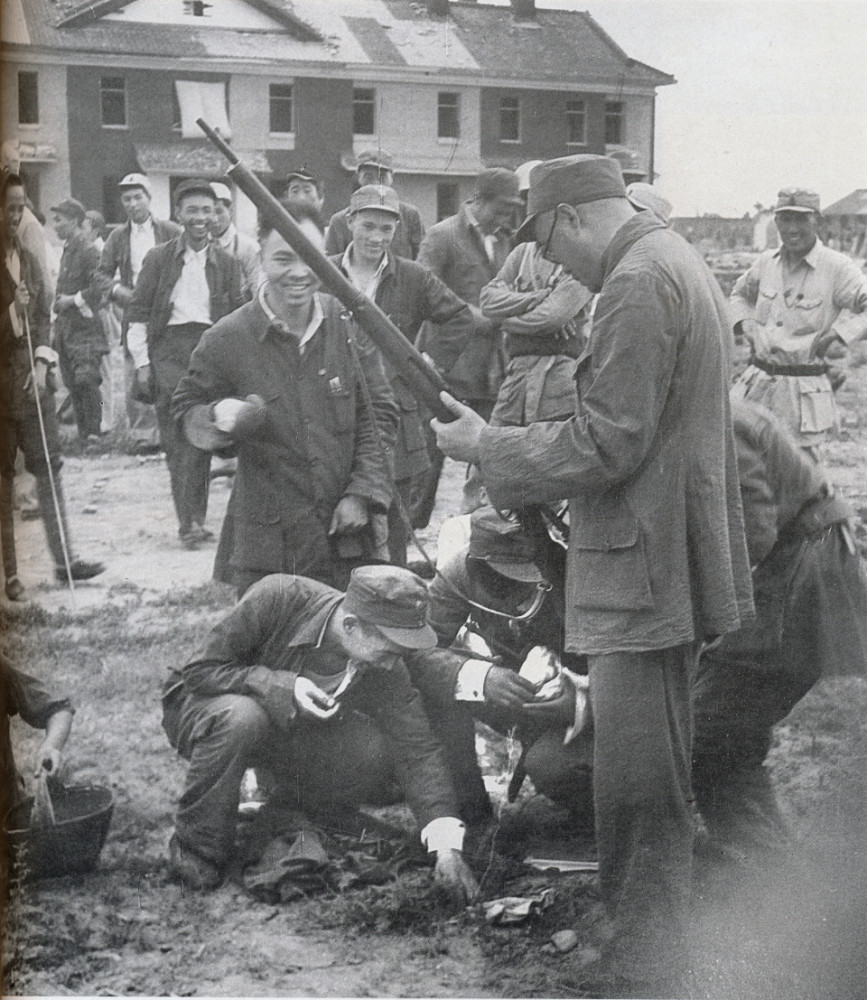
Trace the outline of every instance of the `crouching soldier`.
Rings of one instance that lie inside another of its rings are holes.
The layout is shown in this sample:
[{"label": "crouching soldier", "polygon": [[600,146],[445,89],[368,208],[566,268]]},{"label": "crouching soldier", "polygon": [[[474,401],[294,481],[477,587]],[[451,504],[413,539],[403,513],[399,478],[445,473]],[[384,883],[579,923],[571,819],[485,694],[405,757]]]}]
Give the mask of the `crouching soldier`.
[{"label": "crouching soldier", "polygon": [[396,778],[420,826],[422,842],[436,855],[435,878],[455,899],[475,895],[477,886],[462,857],[464,826],[458,819],[453,792],[440,747],[432,735],[419,696],[410,681],[403,656],[435,645],[437,638],[427,622],[428,598],[425,583],[409,571],[389,566],[368,566],[354,569],[345,594],[310,578],[273,574],[256,583],[221,623],[213,628],[201,648],[183,668],[172,671],[163,691],[163,724],[171,743],[190,764],[170,846],[170,865],[177,879],[196,889],[215,889],[222,881],[233,850],[241,780],[247,767],[265,767],[280,787],[279,794],[314,816],[381,800]]},{"label": "crouching soldier", "polygon": [[787,835],[764,761],[771,745],[773,726],[784,719],[822,676],[867,673],[867,588],[847,522],[851,512],[843,501],[830,493],[823,471],[771,412],[754,404],[733,400],[732,408],[747,541],[753,572],[756,624],[727,635],[701,656],[692,692],[694,719],[692,777],[697,803],[707,825],[713,849],[734,860],[781,847]]},{"label": "crouching soldier", "polygon": [[[519,524],[504,519],[489,506],[477,509],[469,518],[469,535],[455,544],[453,552],[440,559],[431,588],[430,621],[442,649],[410,661],[412,676],[423,695],[430,720],[445,749],[459,801],[460,816],[471,825],[482,822],[492,813],[475,752],[474,720],[480,720],[503,734],[516,728],[524,750],[510,785],[510,797],[515,797],[525,774],[530,776],[536,789],[569,809],[583,826],[593,827],[592,782],[593,732],[586,709],[586,668],[582,658],[564,652],[562,610],[533,560],[533,543]],[[469,649],[462,650],[454,643],[462,627],[468,624],[470,630],[481,636],[494,656],[488,659]]]}]

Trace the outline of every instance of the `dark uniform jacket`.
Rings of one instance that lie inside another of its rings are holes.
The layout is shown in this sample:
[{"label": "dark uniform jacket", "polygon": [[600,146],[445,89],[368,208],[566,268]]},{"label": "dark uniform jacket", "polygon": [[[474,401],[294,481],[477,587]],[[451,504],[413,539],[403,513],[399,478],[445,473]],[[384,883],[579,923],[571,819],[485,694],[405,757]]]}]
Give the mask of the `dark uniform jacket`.
[{"label": "dark uniform jacket", "polygon": [[[31,373],[27,339],[22,321],[20,337],[16,337],[9,314],[9,308],[14,301],[15,283],[4,264],[0,272],[0,418],[23,419],[25,412],[35,414],[35,403],[28,400],[23,387]],[[50,345],[50,315],[51,303],[45,279],[34,257],[16,241],[16,248],[19,255],[21,281],[31,293],[27,313],[33,350]]]},{"label": "dark uniform jacket", "polygon": [[[415,206],[401,201],[399,205],[400,219],[391,248],[392,253],[404,259],[414,260],[418,257],[419,249],[425,234],[419,211]],[[330,255],[342,254],[353,240],[348,221],[349,206],[333,214],[329,222],[326,237],[325,252]]]},{"label": "dark uniform jacket", "polygon": [[599,654],[665,649],[733,630],[752,615],[751,587],[728,393],[731,336],[726,303],[712,273],[688,243],[644,211],[629,219],[612,238],[603,261],[603,283],[588,344],[576,366],[577,409],[574,418],[559,422],[539,422],[524,428],[489,427],[482,432],[480,470],[494,507],[509,508],[570,498],[570,526],[566,588],[567,648],[577,653]]},{"label": "dark uniform jacket", "polygon": [[[325,584],[299,576],[272,575],[255,584],[222,622],[215,626],[191,660],[179,671],[172,671],[164,689],[164,697],[182,684],[186,691],[199,696],[242,695],[255,699],[280,727],[289,715],[291,727],[295,717],[291,692],[295,677],[305,672],[305,662],[319,642],[327,621],[344,595]],[[418,693],[412,685],[404,663],[400,662],[391,670],[362,669],[340,699],[346,710],[357,709],[372,717],[390,738],[409,806],[421,827],[437,818],[457,815],[456,805],[440,747],[432,735]],[[275,682],[276,673],[289,674],[289,684]]]},{"label": "dark uniform jacket", "polygon": [[[196,406],[205,409],[218,400],[258,394],[268,410],[264,424],[248,436],[235,440],[226,435],[226,444],[237,448],[238,465],[215,569],[217,579],[231,580],[224,558],[237,570],[274,573],[290,569],[283,566],[284,534],[291,535],[300,566],[311,565],[330,550],[326,535],[333,512],[343,496],[353,494],[366,498],[375,510],[386,511],[392,499],[392,476],[388,456],[394,444],[397,422],[396,407],[377,352],[363,336],[358,341],[359,362],[372,400],[373,420],[365,404],[360,380],[347,339],[349,331],[340,302],[322,293],[323,322],[301,355],[294,337],[273,327],[257,299],[248,303],[206,331],[190,358],[189,369],[178,385],[173,400],[173,413],[179,421]],[[382,449],[377,436],[377,422],[382,430]]]},{"label": "dark uniform jacket", "polygon": [[[456,395],[467,400],[494,400],[503,378],[505,363],[503,340],[498,324],[484,318],[478,310],[481,289],[497,276],[511,249],[511,242],[501,236],[496,237],[493,262],[489,259],[480,231],[471,222],[468,204],[464,204],[458,214],[442,221],[428,230],[419,252],[419,263],[430,269],[454,292],[464,301],[476,308],[474,333],[449,375],[449,381]],[[424,347],[433,357],[436,353],[436,345],[428,343],[427,337]]]},{"label": "dark uniform jacket", "polygon": [[[410,341],[414,344],[422,322],[428,320],[438,324],[438,336],[429,342],[431,356],[438,369],[445,373],[449,371],[464,348],[473,331],[473,318],[468,306],[429,270],[414,262],[388,252],[388,259],[377,288],[374,301]],[[400,425],[395,450],[394,467],[395,480],[400,481],[426,469],[430,464],[425,442],[424,421],[429,418],[403,377],[385,360],[386,371],[400,411]],[[341,268],[342,254],[331,258],[336,267]]]},{"label": "dark uniform jacket", "polygon": [[[132,265],[130,251],[130,236],[132,224],[129,222],[116,228],[110,233],[103,248],[97,273],[97,283],[105,298],[109,298],[113,286],[117,282],[129,289],[133,289]],[[166,242],[180,235],[183,230],[176,223],[152,218],[155,241],[155,246]],[[127,322],[124,315],[123,329],[125,333]]]},{"label": "dark uniform jacket", "polygon": [[99,312],[102,299],[102,293],[96,280],[96,272],[99,261],[99,252],[79,231],[67,241],[62,253],[55,295],[75,295],[80,292],[83,299],[93,316],[89,317],[83,316],[78,306],[74,305],[58,314],[55,323],[58,346],[74,364],[79,360],[89,361],[94,353],[103,354],[108,352],[107,338]]},{"label": "dark uniform jacket", "polygon": [[[147,324],[147,336],[149,353],[164,337],[172,311],[171,295],[183,269],[186,242],[182,234],[167,242],[157,245],[146,254],[133,295],[125,314],[125,321],[128,325],[137,322]],[[208,246],[205,270],[210,293],[211,318],[212,324],[246,302],[242,290],[242,278],[239,261],[211,242]]]}]

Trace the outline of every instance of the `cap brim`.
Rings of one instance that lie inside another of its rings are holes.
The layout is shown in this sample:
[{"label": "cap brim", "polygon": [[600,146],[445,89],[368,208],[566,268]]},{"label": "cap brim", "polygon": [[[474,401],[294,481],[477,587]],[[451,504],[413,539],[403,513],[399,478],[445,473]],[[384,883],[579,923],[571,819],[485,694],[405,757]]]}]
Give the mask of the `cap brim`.
[{"label": "cap brim", "polygon": [[421,628],[401,628],[376,624],[376,628],[392,641],[407,649],[421,650],[434,648],[438,645],[436,633],[429,624]]},{"label": "cap brim", "polygon": [[531,242],[536,241],[535,224],[538,213],[527,216],[518,229],[515,234],[514,239],[515,243]]},{"label": "cap brim", "polygon": [[533,583],[539,583],[544,580],[540,570],[534,563],[522,562],[504,562],[487,559],[487,563],[499,574],[506,577],[520,582]]},{"label": "cap brim", "polygon": [[820,214],[819,209],[802,206],[791,206],[782,206],[774,208],[774,215],[783,212],[789,212],[812,213]]}]

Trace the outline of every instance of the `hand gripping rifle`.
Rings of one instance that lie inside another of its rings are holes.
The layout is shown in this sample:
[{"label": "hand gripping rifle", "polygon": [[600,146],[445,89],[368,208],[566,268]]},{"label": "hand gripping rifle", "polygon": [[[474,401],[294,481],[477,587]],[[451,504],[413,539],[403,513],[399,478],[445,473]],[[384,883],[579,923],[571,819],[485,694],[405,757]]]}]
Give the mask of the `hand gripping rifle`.
[{"label": "hand gripping rifle", "polygon": [[[213,128],[200,118],[196,122],[211,142],[232,163],[227,172],[237,186],[253,203],[275,231],[279,233],[321,280],[326,289],[343,303],[374,344],[401,375],[415,396],[441,421],[448,422],[455,418],[438,397],[441,391],[450,391],[448,385],[410,341],[377,305],[346,278],[308,238],[289,213]],[[546,580],[550,582],[558,608],[564,607],[565,550],[551,538],[546,521],[538,507],[528,507],[519,512],[522,524],[534,540],[537,563]]]}]

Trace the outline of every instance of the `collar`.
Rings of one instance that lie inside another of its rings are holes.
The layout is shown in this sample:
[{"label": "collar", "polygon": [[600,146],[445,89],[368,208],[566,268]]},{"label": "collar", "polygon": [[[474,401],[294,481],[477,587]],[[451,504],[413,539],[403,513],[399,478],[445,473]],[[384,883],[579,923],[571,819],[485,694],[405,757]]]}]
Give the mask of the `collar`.
[{"label": "collar", "polygon": [[147,228],[154,229],[154,220],[153,216],[149,216],[143,223],[135,223],[132,219],[128,220],[128,224],[130,232],[142,231]]},{"label": "collar", "polygon": [[[353,268],[351,258],[351,253],[355,241],[351,241],[344,252],[341,259],[340,265],[341,269],[348,275],[353,274]],[[373,283],[377,284],[389,265],[390,252],[386,250],[371,280]]]},{"label": "collar", "polygon": [[[185,234],[181,233],[176,239],[174,250],[175,257],[185,257],[187,251],[194,253],[201,253],[201,251],[195,251],[190,248],[187,243]],[[214,243],[210,240],[203,249],[207,252],[207,256],[210,257]]]},{"label": "collar", "polygon": [[656,217],[651,212],[640,211],[620,227],[611,240],[603,255],[602,266],[602,279],[603,283],[629,249],[641,238],[653,231],[667,228],[667,225]]},{"label": "collar", "polygon": [[[814,270],[818,266],[820,254],[824,248],[824,245],[817,235],[814,243],[809,252],[800,259],[794,266],[798,266],[802,261]],[[782,245],[774,251],[773,256],[778,259],[785,261],[789,259],[783,255],[785,249]]]},{"label": "collar", "polygon": [[236,228],[232,222],[230,222],[226,230],[218,237],[216,237],[214,241],[221,247],[225,249],[229,247],[235,237],[237,232]]},{"label": "collar", "polygon": [[[268,333],[274,331],[280,336],[295,338],[295,334],[289,330],[284,321],[277,316],[267,301],[265,293],[268,283],[264,281],[259,287],[257,295],[257,302],[264,314],[267,321],[264,331],[260,335],[260,340],[264,340]],[[324,313],[318,292],[313,294],[313,311],[309,322],[302,336],[298,342],[299,349],[304,347],[314,335],[324,321]]]}]

